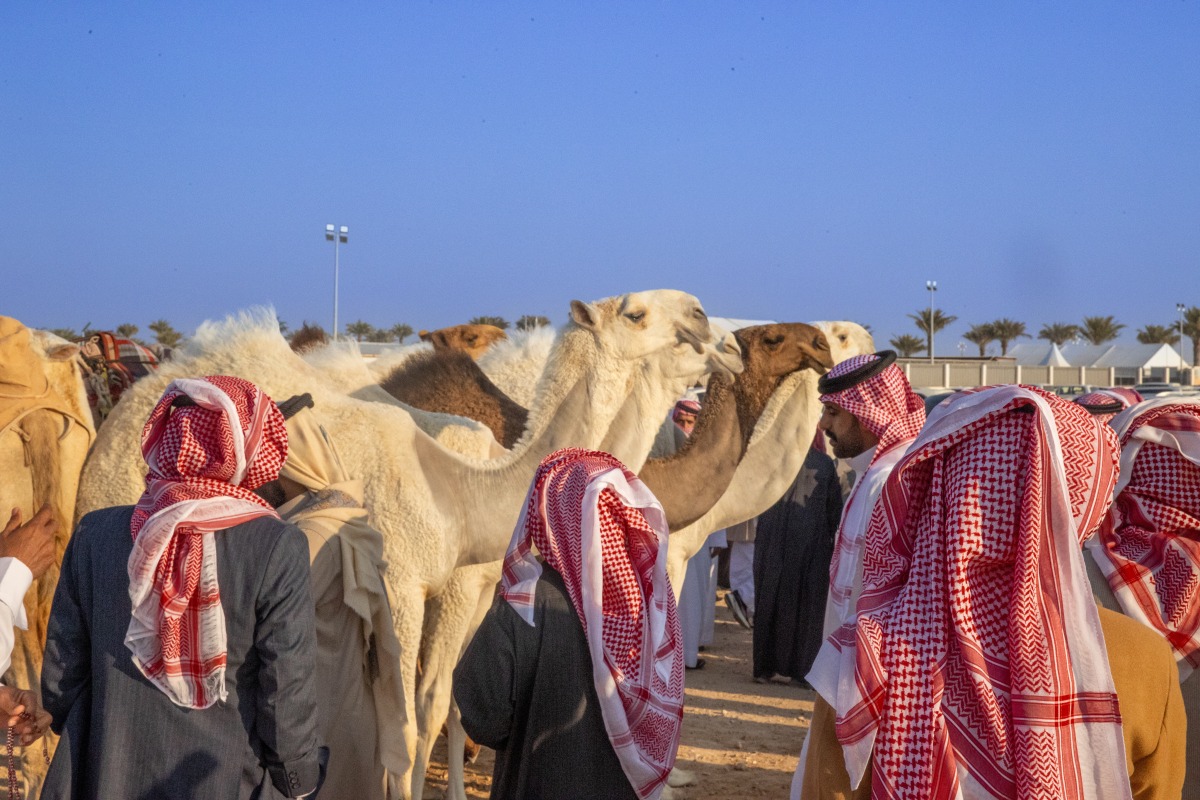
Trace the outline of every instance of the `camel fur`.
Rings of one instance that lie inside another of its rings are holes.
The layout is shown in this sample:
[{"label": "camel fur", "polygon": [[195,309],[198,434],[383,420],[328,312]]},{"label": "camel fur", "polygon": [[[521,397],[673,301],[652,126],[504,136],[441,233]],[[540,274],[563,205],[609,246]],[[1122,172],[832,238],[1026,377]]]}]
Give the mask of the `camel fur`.
[{"label": "camel fur", "polygon": [[434,352],[413,357],[382,380],[379,385],[392,396],[409,406],[425,410],[457,415],[478,421],[486,426],[504,449],[511,449],[525,430],[528,419],[528,410],[513,401],[491,382],[468,353],[450,349],[435,350]]},{"label": "camel fur", "polygon": [[430,331],[420,330],[419,337],[422,342],[429,342],[437,352],[452,351],[462,352],[477,360],[496,342],[508,339],[504,330],[496,326],[485,324],[463,324]]},{"label": "camel fur", "polygon": [[[13,508],[20,509],[23,519],[29,520],[44,504],[50,503],[57,523],[55,564],[31,586],[24,599],[29,630],[17,629],[10,668],[3,678],[6,684],[38,691],[50,609],[57,582],[62,555],[71,532],[72,514],[82,466],[95,432],[84,381],[84,369],[77,346],[47,332],[30,331],[14,320],[6,319],[3,325],[21,340],[19,358],[8,352],[0,374],[10,369],[30,370],[18,380],[32,389],[24,394],[0,386],[0,517],[6,523]],[[36,797],[46,772],[39,746],[19,756],[24,793]],[[58,738],[49,733],[48,745],[52,752]]]},{"label": "camel fur", "polygon": [[[442,590],[455,567],[495,560],[503,555],[536,464],[549,452],[590,437],[589,431],[607,428],[629,389],[639,360],[682,339],[698,343],[711,341],[711,328],[697,299],[681,292],[662,290],[630,294],[591,303],[572,302],[571,320],[557,336],[525,434],[508,456],[482,461],[452,453],[425,434],[402,407],[350,397],[286,347],[272,312],[245,314],[222,322],[203,324],[176,359],[134,386],[113,411],[84,473],[79,512],[135,500],[140,493],[137,480],[122,483],[109,477],[141,473],[137,436],[155,401],[172,378],[200,374],[232,374],[258,383],[269,395],[282,398],[310,391],[328,430],[350,462],[362,466],[367,508],[384,536],[394,620],[403,655],[401,674],[410,700],[403,722],[410,769],[416,754],[415,719],[411,702],[426,599]],[[411,773],[401,783],[411,785]]]},{"label": "camel fur", "polygon": [[531,406],[537,381],[542,373],[554,340],[554,331],[547,326],[527,331],[518,331],[507,339],[496,342],[478,360],[480,367],[494,384],[514,401],[527,408]]}]

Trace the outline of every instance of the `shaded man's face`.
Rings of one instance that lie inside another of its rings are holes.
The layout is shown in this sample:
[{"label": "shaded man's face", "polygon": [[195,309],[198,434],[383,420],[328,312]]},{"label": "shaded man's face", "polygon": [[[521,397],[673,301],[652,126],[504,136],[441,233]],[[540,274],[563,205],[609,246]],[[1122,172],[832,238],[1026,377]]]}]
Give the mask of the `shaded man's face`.
[{"label": "shaded man's face", "polygon": [[686,435],[690,436],[696,423],[697,417],[695,414],[684,412],[678,412],[674,418],[675,423]]},{"label": "shaded man's face", "polygon": [[824,434],[832,449],[835,456],[839,458],[852,458],[866,451],[878,443],[878,438],[851,413],[832,403],[825,403],[818,427]]}]

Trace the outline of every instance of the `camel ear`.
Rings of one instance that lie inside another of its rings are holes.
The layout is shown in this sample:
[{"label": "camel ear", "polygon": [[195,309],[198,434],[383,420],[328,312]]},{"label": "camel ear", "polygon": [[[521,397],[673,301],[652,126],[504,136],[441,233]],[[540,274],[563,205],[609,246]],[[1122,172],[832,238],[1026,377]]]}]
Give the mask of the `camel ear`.
[{"label": "camel ear", "polygon": [[418,332],[419,339],[422,341],[427,342],[431,341],[430,332],[423,329]]},{"label": "camel ear", "polygon": [[598,327],[599,321],[599,315],[597,311],[591,304],[576,300],[572,300],[570,306],[570,312],[572,320],[577,324],[589,330],[594,330]]}]

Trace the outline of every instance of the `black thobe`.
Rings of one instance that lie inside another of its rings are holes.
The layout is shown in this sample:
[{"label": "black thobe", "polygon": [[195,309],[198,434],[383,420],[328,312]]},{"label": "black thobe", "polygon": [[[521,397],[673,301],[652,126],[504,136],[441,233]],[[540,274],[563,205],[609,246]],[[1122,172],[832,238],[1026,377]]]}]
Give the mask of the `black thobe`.
[{"label": "black thobe", "polygon": [[462,726],[473,740],[496,750],[491,797],[495,800],[637,800],[637,796],[624,773],[607,734],[594,685],[591,660],[585,635],[560,575],[545,564],[535,592],[533,627],[527,624],[502,596],[496,599],[454,672],[453,692],[462,716]]},{"label": "black thobe", "polygon": [[753,675],[768,678],[776,674],[802,681],[810,669],[821,645],[829,578],[829,569],[842,508],[842,495],[833,459],[811,448],[797,477],[783,498],[758,518],[754,558],[755,608],[753,638]]}]

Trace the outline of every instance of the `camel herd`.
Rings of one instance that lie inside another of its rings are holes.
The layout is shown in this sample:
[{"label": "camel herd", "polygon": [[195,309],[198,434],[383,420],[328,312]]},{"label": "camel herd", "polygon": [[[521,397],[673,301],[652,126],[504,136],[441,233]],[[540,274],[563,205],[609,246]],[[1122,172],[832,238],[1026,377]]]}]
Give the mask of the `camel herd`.
[{"label": "camel herd", "polygon": [[[360,471],[373,524],[382,532],[406,697],[403,744],[409,766],[398,787],[402,795],[420,798],[433,741],[449,716],[452,753],[462,750],[464,738],[452,712],[450,684],[453,667],[489,605],[529,482],[543,456],[565,445],[606,450],[637,472],[661,500],[671,528],[669,572],[677,589],[686,563],[711,531],[758,515],[782,495],[798,471],[820,415],[815,380],[836,362],[874,349],[870,335],[856,323],[780,323],[727,332],[714,328],[697,298],[672,289],[631,293],[590,303],[572,301],[567,325],[503,338],[460,326],[431,334],[432,348],[368,366],[353,344],[331,343],[297,354],[284,341],[272,311],[257,310],[204,324],[176,356],[126,392],[95,435],[87,424],[65,424],[59,460],[64,544],[69,532],[66,522],[94,509],[137,501],[146,471],[138,448],[142,426],[165,386],[176,377],[225,373],[252,380],[278,401],[307,391],[339,451]],[[707,385],[706,401],[690,441],[667,459],[649,457],[674,401],[696,384]],[[5,471],[0,491],[33,483],[8,480],[28,463],[21,434],[9,437],[10,426],[0,431],[0,463]],[[14,679],[20,685],[37,685],[44,625],[31,633]],[[54,585],[50,574],[35,594],[36,620],[44,620]],[[451,756],[451,790],[463,799],[461,760]],[[0,499],[30,511],[36,503],[31,487],[25,494]],[[48,368],[51,346],[35,346]]]}]

